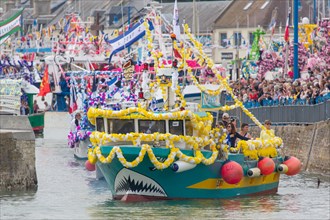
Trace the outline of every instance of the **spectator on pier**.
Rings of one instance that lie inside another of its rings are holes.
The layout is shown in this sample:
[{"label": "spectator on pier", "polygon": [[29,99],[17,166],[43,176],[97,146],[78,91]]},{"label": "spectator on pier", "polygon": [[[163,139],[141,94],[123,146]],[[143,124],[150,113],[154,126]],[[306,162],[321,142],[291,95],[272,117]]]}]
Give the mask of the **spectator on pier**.
[{"label": "spectator on pier", "polygon": [[268,140],[274,137],[275,135],[275,133],[273,129],[271,129],[271,121],[269,120],[265,120],[264,125],[267,131],[263,130],[261,131],[260,135],[260,139],[263,140]]}]

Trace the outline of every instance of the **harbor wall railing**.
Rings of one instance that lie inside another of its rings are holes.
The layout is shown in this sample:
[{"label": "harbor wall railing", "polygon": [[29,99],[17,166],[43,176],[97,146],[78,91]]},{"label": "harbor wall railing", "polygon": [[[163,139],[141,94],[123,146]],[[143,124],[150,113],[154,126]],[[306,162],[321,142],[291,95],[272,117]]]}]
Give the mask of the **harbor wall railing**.
[{"label": "harbor wall railing", "polygon": [[[330,119],[330,100],[317,104],[313,105],[294,105],[272,106],[267,106],[261,107],[251,108],[247,109],[261,122],[265,120],[270,120],[274,124],[280,125],[295,124],[312,124]],[[239,118],[240,123],[244,122],[249,124],[254,125],[253,121],[239,108],[227,112],[232,116]],[[231,105],[228,102],[227,105]]]}]

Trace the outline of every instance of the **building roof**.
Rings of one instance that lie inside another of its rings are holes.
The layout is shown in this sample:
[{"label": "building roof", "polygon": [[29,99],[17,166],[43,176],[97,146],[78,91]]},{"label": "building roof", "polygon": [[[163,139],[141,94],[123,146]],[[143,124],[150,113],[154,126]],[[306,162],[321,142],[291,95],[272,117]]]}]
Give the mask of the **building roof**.
[{"label": "building roof", "polygon": [[[216,20],[215,23],[215,28],[236,28],[237,26],[241,28],[252,27],[256,27],[260,26],[264,28],[268,27],[271,21],[273,11],[277,6],[277,14],[276,23],[278,27],[280,25],[285,26],[288,13],[289,9],[288,1],[278,0],[233,0]],[[310,17],[310,12],[312,11],[311,4],[312,0],[301,0],[302,9],[299,13],[299,18],[306,17]]]},{"label": "building roof", "polygon": [[[225,8],[229,5],[231,1],[204,1],[202,2],[196,2],[197,15],[198,19],[197,23],[199,24],[199,33],[207,33],[214,29],[213,28],[214,23],[219,16]],[[177,2],[178,6],[179,20],[181,24],[184,19],[192,30],[193,22],[193,2]],[[161,11],[167,20],[172,23],[174,3],[163,3]]]}]

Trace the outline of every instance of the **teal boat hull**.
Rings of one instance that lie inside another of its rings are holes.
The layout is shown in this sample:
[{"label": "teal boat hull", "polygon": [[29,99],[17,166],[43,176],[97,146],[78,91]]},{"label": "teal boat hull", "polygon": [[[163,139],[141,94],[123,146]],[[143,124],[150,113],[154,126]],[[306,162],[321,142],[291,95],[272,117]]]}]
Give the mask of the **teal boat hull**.
[{"label": "teal boat hull", "polygon": [[[137,166],[133,168],[124,168],[116,156],[111,163],[104,164],[98,161],[97,167],[103,175],[108,183],[114,199],[128,199],[130,196],[134,200],[175,199],[215,199],[262,194],[276,193],[278,189],[279,179],[280,174],[276,172],[266,176],[260,176],[251,178],[247,176],[247,169],[257,166],[257,161],[244,161],[244,156],[241,154],[230,154],[228,160],[237,162],[243,167],[244,175],[243,179],[237,184],[228,184],[222,179],[220,170],[225,161],[221,160],[217,160],[214,164],[210,165],[199,164],[192,169],[181,172],[175,172],[171,167],[161,170],[156,170],[146,154],[144,160]],[[123,154],[127,161],[133,161],[139,154],[141,148],[135,147],[121,147]],[[170,149],[160,148],[153,148],[153,151],[158,160],[166,159]],[[103,146],[101,149],[102,155],[107,156],[113,147],[107,146]],[[182,150],[182,152],[189,156],[193,156],[193,151],[187,150]],[[273,159],[277,166],[282,162],[282,158]],[[206,158],[211,156],[211,151],[204,151],[203,153]]]}]

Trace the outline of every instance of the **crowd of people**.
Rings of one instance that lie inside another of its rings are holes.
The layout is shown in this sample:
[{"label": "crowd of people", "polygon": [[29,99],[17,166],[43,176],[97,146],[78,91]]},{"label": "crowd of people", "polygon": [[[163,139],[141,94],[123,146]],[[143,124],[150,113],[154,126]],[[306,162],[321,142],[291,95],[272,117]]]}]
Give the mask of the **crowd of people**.
[{"label": "crowd of people", "polygon": [[272,80],[263,80],[251,78],[247,80],[243,78],[239,80],[230,82],[230,84],[233,89],[235,95],[244,103],[246,107],[253,107],[275,105],[290,105],[294,104],[299,105],[306,105],[316,104],[328,99],[330,99],[330,71],[319,72],[317,71],[313,72],[309,70],[306,77],[302,77],[298,79],[294,80],[291,78],[279,78]]}]

